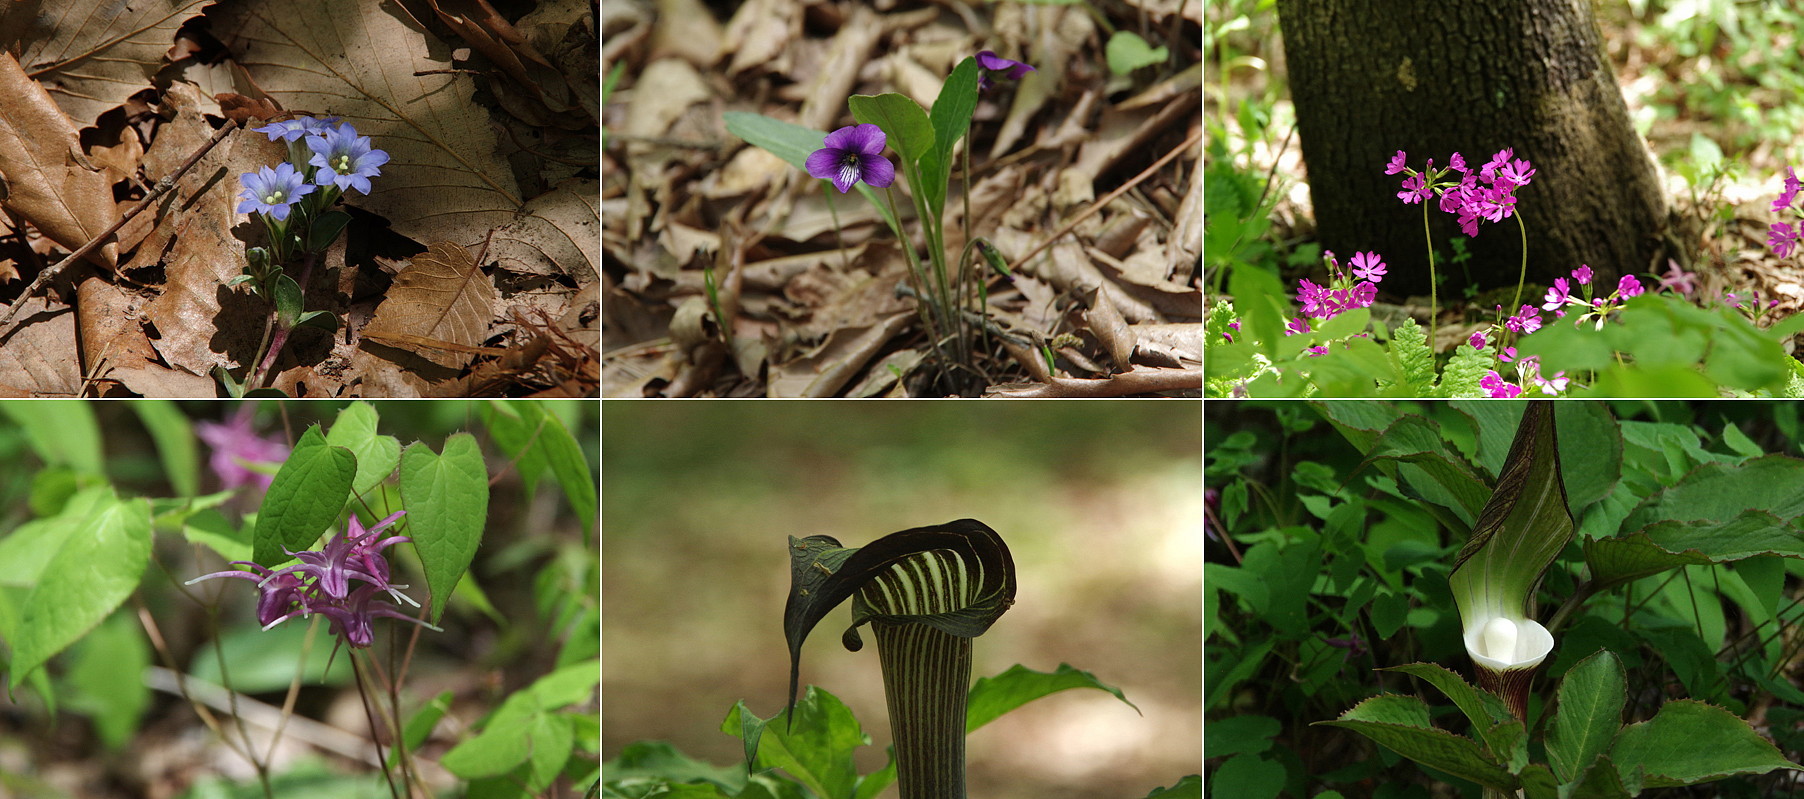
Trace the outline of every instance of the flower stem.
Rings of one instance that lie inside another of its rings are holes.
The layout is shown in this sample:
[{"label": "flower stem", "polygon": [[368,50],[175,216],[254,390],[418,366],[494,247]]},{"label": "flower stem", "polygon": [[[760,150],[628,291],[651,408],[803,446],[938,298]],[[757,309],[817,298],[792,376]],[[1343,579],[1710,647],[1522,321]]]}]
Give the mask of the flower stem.
[{"label": "flower stem", "polygon": [[1428,261],[1431,284],[1431,301],[1428,342],[1432,353],[1435,349],[1436,335],[1436,324],[1438,317],[1438,295],[1437,291],[1438,283],[1436,279],[1432,238],[1429,231],[1427,200],[1423,200],[1422,204],[1425,239],[1427,246]]},{"label": "flower stem", "polygon": [[965,799],[965,725],[972,656],[972,641],[920,623],[874,623],[895,749],[900,799]]},{"label": "flower stem", "polygon": [[1512,310],[1521,308],[1520,299],[1526,276],[1526,257],[1527,253],[1526,232],[1525,224],[1522,220],[1522,215],[1520,210],[1513,215],[1518,219],[1522,245],[1522,258],[1515,298],[1511,305]]}]

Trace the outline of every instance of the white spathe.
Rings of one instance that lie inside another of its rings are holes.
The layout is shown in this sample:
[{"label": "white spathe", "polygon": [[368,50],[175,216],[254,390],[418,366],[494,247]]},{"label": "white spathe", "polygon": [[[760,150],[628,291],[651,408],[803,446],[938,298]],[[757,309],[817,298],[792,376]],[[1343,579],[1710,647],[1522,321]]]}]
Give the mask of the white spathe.
[{"label": "white spathe", "polygon": [[1550,633],[1539,623],[1531,619],[1498,615],[1493,615],[1482,618],[1475,618],[1464,626],[1463,639],[1468,652],[1475,662],[1484,667],[1497,671],[1532,668],[1540,664],[1552,650],[1554,641]]}]

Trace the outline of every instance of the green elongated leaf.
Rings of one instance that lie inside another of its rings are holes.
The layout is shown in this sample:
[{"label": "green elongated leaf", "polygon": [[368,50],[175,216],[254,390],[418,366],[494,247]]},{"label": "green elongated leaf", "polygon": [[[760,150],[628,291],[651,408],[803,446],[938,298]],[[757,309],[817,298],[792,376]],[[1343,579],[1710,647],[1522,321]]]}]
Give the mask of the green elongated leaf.
[{"label": "green elongated leaf", "polygon": [[[729,132],[752,144],[773,154],[806,174],[806,158],[824,146],[825,133],[761,115],[744,112],[724,112],[722,117]],[[873,189],[862,181],[853,186],[877,211],[893,231],[900,231],[900,224],[889,205],[880,199]]]},{"label": "green elongated leaf", "polygon": [[[1370,456],[1384,432],[1394,427],[1404,419],[1404,415],[1388,402],[1328,403],[1314,402],[1315,409],[1358,450]],[[1382,473],[1404,486],[1415,496],[1423,497],[1423,486],[1433,486],[1434,480],[1421,466],[1406,459],[1374,458],[1371,462]],[[1469,531],[1474,511],[1462,514],[1454,511],[1452,507],[1464,507],[1465,502],[1447,493],[1443,498],[1447,505],[1429,501],[1421,507],[1447,528],[1463,534]],[[1421,441],[1411,431],[1401,434],[1393,444],[1393,457],[1408,455],[1409,444]],[[1459,464],[1459,460],[1450,460],[1445,454],[1452,452],[1442,443],[1423,447],[1421,453],[1436,452],[1448,463]],[[1428,426],[1437,440],[1441,438],[1434,423],[1424,419],[1421,423]],[[1460,481],[1454,480],[1451,485],[1460,485]],[[1478,500],[1482,508],[1482,495]]]},{"label": "green elongated leaf", "polygon": [[403,740],[407,749],[414,750],[421,746],[430,736],[432,732],[449,709],[455,694],[451,691],[444,691],[409,717],[403,728]]},{"label": "green elongated leaf", "polygon": [[553,475],[586,528],[593,527],[597,504],[596,488],[587,458],[563,421],[540,404],[528,401],[492,401],[483,406],[484,417],[492,436],[518,468],[530,491],[548,471]]},{"label": "green elongated leaf", "polygon": [[636,741],[623,747],[614,760],[603,763],[601,767],[603,783],[613,783],[625,780],[661,778],[676,783],[690,783],[705,782],[724,788],[732,794],[738,794],[746,785],[747,775],[743,766],[717,766],[688,757],[669,743],[661,741]]},{"label": "green elongated leaf", "polygon": [[355,455],[357,468],[350,490],[357,496],[362,496],[393,474],[399,462],[401,448],[395,437],[378,434],[379,417],[375,407],[360,399],[340,411],[325,438],[328,444],[345,448]]},{"label": "green elongated leaf", "polygon": [[1623,666],[1615,654],[1605,649],[1582,660],[1562,678],[1558,692],[1558,707],[1550,718],[1546,741],[1550,763],[1561,783],[1574,782],[1601,755],[1607,751],[1621,725],[1621,715],[1626,699],[1626,686]]},{"label": "green elongated leaf", "polygon": [[1269,750],[1274,739],[1282,730],[1281,722],[1269,716],[1259,715],[1242,715],[1209,721],[1205,726],[1204,733],[1205,737],[1204,750],[1207,756],[1212,758],[1244,753],[1256,754]]},{"label": "green elongated leaf", "polygon": [[48,465],[68,466],[82,476],[103,476],[103,461],[99,428],[91,409],[84,400],[43,400],[41,401],[0,403],[0,411],[13,419],[24,432],[34,452]]},{"label": "green elongated leaf", "polygon": [[[23,523],[0,539],[0,585],[29,588],[37,584],[50,561],[66,542],[77,533],[92,515],[118,501],[109,486],[99,485],[79,491],[70,498],[55,515]],[[0,629],[0,638],[11,639],[15,634],[12,630]]]},{"label": "green elongated leaf", "polygon": [[289,558],[282,549],[294,551],[309,549],[323,532],[334,525],[350,494],[357,467],[355,456],[346,448],[328,445],[318,426],[314,425],[305,432],[275,476],[260,506],[253,542],[253,561],[268,568]]},{"label": "green elongated leaf", "polygon": [[1645,499],[1624,524],[1630,529],[1661,521],[1728,520],[1751,508],[1761,509],[1782,520],[1790,520],[1804,515],[1804,461],[1782,455],[1770,455],[1738,464],[1706,463],[1687,474],[1675,484]]},{"label": "green elongated leaf", "polygon": [[274,301],[278,323],[286,328],[293,328],[304,309],[304,298],[301,286],[287,274],[277,275],[273,289]]},{"label": "green elongated leaf", "polygon": [[1407,416],[1390,425],[1374,442],[1367,456],[1373,459],[1386,459],[1416,467],[1398,469],[1401,479],[1424,499],[1451,510],[1469,527],[1488,499],[1485,487],[1459,454],[1451,449],[1437,424],[1418,416]]},{"label": "green elongated leaf", "polygon": [[408,531],[421,558],[430,593],[430,621],[438,621],[456,585],[466,571],[482,539],[487,519],[489,492],[486,467],[476,440],[464,432],[447,438],[442,456],[423,443],[411,444],[402,455],[400,486],[404,505],[408,512]]},{"label": "green elongated leaf", "polygon": [[[1241,754],[1230,758],[1219,767],[1212,779],[1213,796],[1241,799],[1276,799],[1285,786],[1286,771],[1282,763],[1250,754]],[[1171,796],[1171,791],[1156,794],[1162,796]]]},{"label": "green elongated leaf", "polygon": [[[861,124],[876,124],[886,133],[888,145],[900,153],[905,168],[917,165],[923,156],[935,147],[935,132],[926,112],[913,100],[896,92],[877,95],[854,95],[847,101],[854,119]],[[910,187],[918,192],[921,187]]]},{"label": "green elongated leaf", "polygon": [[1545,764],[1531,764],[1520,772],[1519,776],[1526,799],[1563,799],[1559,793],[1559,785],[1551,770]]},{"label": "green elongated leaf", "polygon": [[1653,719],[1624,727],[1608,753],[1620,773],[1629,774],[1639,769],[1645,776],[1645,787],[1670,787],[1695,784],[1738,774],[1762,774],[1777,769],[1804,770],[1804,768],[1785,759],[1774,746],[1740,718],[1719,707],[1692,700],[1675,700],[1663,705]]},{"label": "green elongated leaf", "polygon": [[857,774],[854,758],[854,750],[870,743],[851,711],[831,693],[815,686],[809,686],[799,700],[786,712],[791,723],[773,724],[774,719],[760,719],[739,701],[723,721],[721,732],[743,738],[750,731],[761,733],[761,737],[746,742],[753,771],[779,767],[804,784],[820,798],[853,796]]},{"label": "green elongated leaf", "polygon": [[1518,787],[1518,781],[1499,762],[1486,755],[1476,741],[1433,727],[1429,721],[1428,706],[1416,697],[1381,695],[1364,701],[1344,713],[1337,720],[1317,722],[1312,724],[1339,727],[1355,731],[1396,752],[1417,762],[1480,784],[1511,791]]},{"label": "green elongated leaf", "polygon": [[1596,581],[1605,588],[1681,566],[1730,562],[1763,555],[1804,558],[1804,530],[1799,529],[1799,520],[1783,520],[1764,510],[1747,510],[1726,521],[1663,521],[1624,536],[1586,541],[1584,547],[1585,557]]},{"label": "green elongated leaf", "polygon": [[968,697],[966,732],[971,732],[1000,716],[1028,702],[1053,693],[1075,688],[1093,688],[1107,692],[1139,711],[1118,688],[1102,682],[1089,672],[1076,669],[1062,662],[1055,672],[1034,671],[1018,664],[994,677],[979,678],[970,690]]},{"label": "green elongated leaf", "polygon": [[[1144,799],[1200,799],[1201,795],[1202,783],[1200,775],[1187,775],[1169,787],[1158,788],[1148,794]],[[1325,799],[1326,794],[1319,794],[1313,799]]]},{"label": "green elongated leaf", "polygon": [[137,588],[149,559],[151,540],[151,519],[148,501],[138,500],[101,502],[84,519],[49,560],[24,603],[12,644],[11,680],[14,687],[52,657],[97,626]]},{"label": "green elongated leaf", "polygon": [[206,509],[190,516],[182,521],[182,532],[184,539],[191,543],[204,545],[211,549],[227,562],[251,560],[253,555],[251,536],[252,531],[250,527],[241,528],[231,523],[217,509]]},{"label": "green elongated leaf", "polygon": [[924,185],[921,190],[932,215],[942,214],[957,142],[968,130],[978,97],[979,69],[974,57],[967,57],[957,65],[942,87],[928,115],[934,134],[934,146],[923,155],[921,163]]},{"label": "green elongated leaf", "polygon": [[1521,723],[1515,720],[1501,700],[1493,694],[1478,689],[1453,672],[1437,664],[1425,663],[1415,663],[1378,669],[1382,671],[1396,671],[1417,677],[1434,686],[1450,699],[1471,722],[1473,730],[1481,734],[1493,752],[1508,751],[1511,747],[1504,737],[1512,734],[1508,729],[1496,730],[1497,739],[1487,734],[1500,725],[1514,724],[1514,735],[1520,737],[1522,728]]},{"label": "green elongated leaf", "polygon": [[165,476],[179,496],[187,497],[193,496],[199,491],[199,467],[200,461],[192,426],[186,416],[169,400],[148,399],[130,403],[156,445]]},{"label": "green elongated leaf", "polygon": [[77,644],[66,681],[75,690],[67,704],[71,708],[91,715],[102,740],[108,748],[118,750],[129,742],[138,729],[139,721],[150,700],[149,689],[144,685],[143,672],[150,664],[150,648],[134,615],[115,613]]},{"label": "green elongated leaf", "polygon": [[913,528],[884,536],[861,548],[846,549],[830,536],[789,537],[793,587],[786,603],[784,627],[792,664],[789,695],[793,706],[798,682],[801,645],[811,630],[833,608],[855,594],[853,623],[842,638],[847,648],[856,652],[862,645],[856,627],[872,621],[923,623],[957,637],[971,638],[982,634],[1013,603],[1016,583],[1012,558],[1000,535],[979,521],[964,519],[940,525]]},{"label": "green elongated leaf", "polygon": [[583,451],[561,419],[551,413],[545,413],[544,426],[540,436],[540,446],[544,449],[551,471],[586,530],[594,529],[598,503],[596,484]]},{"label": "green elongated leaf", "polygon": [[1471,535],[1458,556],[1449,580],[1463,620],[1504,616],[1520,619],[1543,572],[1571,538],[1574,529],[1561,472],[1552,402],[1530,402],[1490,501],[1485,504]]}]

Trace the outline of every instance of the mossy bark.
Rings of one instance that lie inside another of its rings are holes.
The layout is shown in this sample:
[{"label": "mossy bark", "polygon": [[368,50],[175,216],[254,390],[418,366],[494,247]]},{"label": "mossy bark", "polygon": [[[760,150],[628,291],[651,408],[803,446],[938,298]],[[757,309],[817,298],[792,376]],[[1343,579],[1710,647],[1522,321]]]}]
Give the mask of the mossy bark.
[{"label": "mossy bark", "polygon": [[[1417,170],[1432,156],[1441,168],[1457,150],[1474,170],[1506,146],[1537,169],[1531,184],[1516,192],[1528,233],[1528,279],[1544,285],[1585,263],[1598,273],[1606,294],[1620,274],[1648,272],[1659,250],[1667,214],[1655,164],[1634,130],[1588,0],[1278,0],[1285,54],[1320,241],[1344,260],[1357,251],[1378,251],[1392,267],[1381,288],[1391,292],[1426,296],[1429,284],[1421,208],[1397,200],[1402,175],[1384,175],[1384,164],[1401,148]],[[1522,257],[1521,233],[1512,219],[1482,224],[1465,271],[1484,288],[1514,287]],[[1453,217],[1434,208],[1428,213],[1437,251],[1436,268],[1453,290],[1467,282],[1461,268],[1448,262],[1450,236],[1462,235]]]}]

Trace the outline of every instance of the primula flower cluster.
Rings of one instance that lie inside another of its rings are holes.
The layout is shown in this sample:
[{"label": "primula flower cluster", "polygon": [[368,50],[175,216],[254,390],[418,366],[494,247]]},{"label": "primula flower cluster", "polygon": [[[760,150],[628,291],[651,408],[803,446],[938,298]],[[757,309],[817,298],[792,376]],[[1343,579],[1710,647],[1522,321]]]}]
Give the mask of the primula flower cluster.
[{"label": "primula flower cluster", "polygon": [[[412,540],[404,535],[377,539],[381,532],[401,518],[406,511],[398,511],[365,530],[353,513],[344,529],[318,551],[286,552],[302,563],[273,571],[249,561],[236,561],[231,564],[250,567],[250,571],[228,570],[205,575],[186,582],[190,585],[208,579],[227,577],[256,581],[261,593],[257,606],[257,619],[267,630],[288,619],[317,613],[328,617],[331,633],[342,637],[353,648],[368,648],[373,641],[373,618],[381,616],[405,620],[439,632],[443,630],[423,620],[402,613],[396,605],[375,597],[379,592],[418,608],[419,604],[398,590],[409,586],[390,584],[390,566],[380,551],[391,545]],[[363,583],[353,589],[351,580]]]},{"label": "primula flower cluster", "polygon": [[1465,236],[1477,237],[1479,219],[1495,223],[1514,215],[1516,201],[1515,190],[1529,184],[1536,171],[1527,159],[1513,159],[1513,149],[1507,148],[1496,153],[1491,160],[1475,171],[1469,168],[1461,153],[1454,152],[1448,166],[1437,171],[1432,158],[1421,172],[1406,166],[1407,154],[1399,149],[1386,166],[1385,174],[1407,174],[1396,197],[1408,204],[1421,203],[1440,193],[1439,210],[1455,215]]},{"label": "primula flower cluster", "polygon": [[[1349,269],[1344,269],[1330,250],[1323,254],[1330,270],[1330,280],[1327,286],[1318,285],[1307,279],[1299,279],[1297,299],[1301,307],[1302,316],[1294,318],[1286,325],[1286,336],[1311,333],[1311,319],[1318,323],[1350,310],[1369,307],[1374,303],[1377,295],[1377,283],[1381,282],[1387,271],[1387,267],[1375,252],[1358,252],[1351,260]],[[1327,353],[1326,346],[1315,346],[1308,349],[1309,354],[1318,357]]]},{"label": "primula flower cluster", "polygon": [[[1615,291],[1606,297],[1593,297],[1593,275],[1587,264],[1571,272],[1573,280],[1582,288],[1583,297],[1575,296],[1571,283],[1565,278],[1557,278],[1544,297],[1543,310],[1553,311],[1558,318],[1565,318],[1568,308],[1576,307],[1586,309],[1574,322],[1575,326],[1582,323],[1587,319],[1594,319],[1594,329],[1600,329],[1610,313],[1619,309],[1627,299],[1643,294],[1645,289],[1634,275],[1625,275],[1620,278]],[[1533,309],[1529,306],[1523,306],[1524,313],[1532,313]]]},{"label": "primula flower cluster", "polygon": [[372,148],[369,137],[358,135],[353,126],[335,118],[297,117],[253,129],[269,136],[270,141],[283,141],[289,143],[290,161],[240,175],[244,190],[237,212],[263,214],[279,222],[286,222],[293,206],[303,198],[317,191],[324,192],[317,207],[324,208],[342,192],[354,189],[367,195],[370,190],[369,178],[379,176],[381,167],[389,161],[389,154]]},{"label": "primula flower cluster", "polygon": [[[1788,258],[1797,248],[1801,237],[1804,237],[1804,222],[1776,222],[1771,225],[1769,231],[1769,245],[1780,258]],[[1802,186],[1792,167],[1788,166],[1781,193],[1772,206],[1773,213],[1782,213],[1792,209],[1793,204]]]}]

